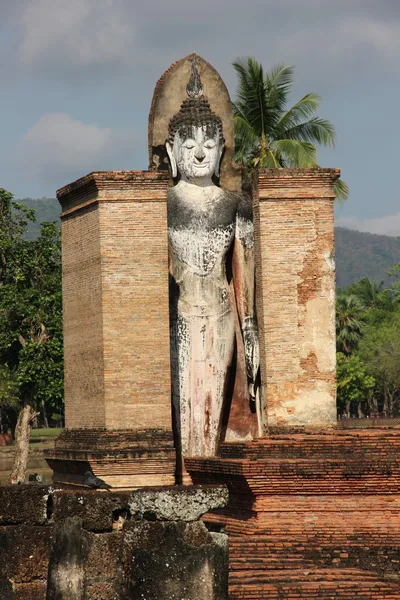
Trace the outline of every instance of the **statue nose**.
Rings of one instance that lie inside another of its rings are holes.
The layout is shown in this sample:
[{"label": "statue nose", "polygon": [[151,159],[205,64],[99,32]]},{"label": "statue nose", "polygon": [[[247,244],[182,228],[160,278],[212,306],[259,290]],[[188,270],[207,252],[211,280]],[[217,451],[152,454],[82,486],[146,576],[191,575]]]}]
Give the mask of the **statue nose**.
[{"label": "statue nose", "polygon": [[196,161],[200,163],[204,160],[205,156],[205,154],[204,150],[201,145],[197,145],[196,149],[195,150],[195,157]]}]

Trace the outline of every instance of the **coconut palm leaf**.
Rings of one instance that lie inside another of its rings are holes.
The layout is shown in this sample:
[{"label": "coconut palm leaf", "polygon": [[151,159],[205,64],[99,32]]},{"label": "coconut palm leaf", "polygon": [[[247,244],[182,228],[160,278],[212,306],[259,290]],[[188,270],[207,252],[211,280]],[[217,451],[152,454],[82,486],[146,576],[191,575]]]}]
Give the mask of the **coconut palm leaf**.
[{"label": "coconut palm leaf", "polygon": [[327,120],[317,117],[313,117],[309,121],[301,123],[283,131],[281,135],[289,139],[296,139],[312,143],[316,143],[323,146],[334,147],[335,143],[335,130],[333,125]]},{"label": "coconut palm leaf", "polygon": [[318,94],[312,93],[307,94],[282,115],[278,123],[278,127],[284,129],[297,125],[305,119],[309,119],[318,109],[322,99]]},{"label": "coconut palm leaf", "polygon": [[259,137],[253,126],[248,121],[245,116],[241,114],[239,110],[234,107],[235,116],[234,125],[235,135],[235,139],[239,141],[236,146],[235,160],[239,162],[247,162],[255,148],[258,148],[259,142]]},{"label": "coconut palm leaf", "polygon": [[341,351],[348,355],[358,344],[362,336],[365,325],[365,307],[355,295],[351,294],[338,294],[336,301],[336,337],[337,351]]},{"label": "coconut palm leaf", "polygon": [[234,62],[233,65],[238,75],[238,82],[237,99],[234,104],[243,117],[251,124],[260,136],[265,134],[265,124],[268,111],[266,89],[263,70],[261,65],[257,64],[254,59],[248,58],[247,63],[239,60]]},{"label": "coconut palm leaf", "polygon": [[[238,76],[237,99],[233,105],[235,128],[236,160],[250,168],[317,167],[316,158],[316,145],[333,147],[335,143],[335,127],[327,120],[314,115],[321,103],[321,97],[314,93],[307,94],[290,108],[285,110],[287,99],[293,83],[293,67],[282,64],[278,64],[265,73],[262,66],[253,58],[239,58],[232,63]],[[348,186],[341,180],[337,180],[334,188],[337,198],[342,201],[348,198]]]},{"label": "coconut palm leaf", "polygon": [[280,118],[287,101],[287,97],[293,82],[293,68],[283,64],[278,64],[271,69],[265,76],[265,84],[267,99],[268,113],[270,117],[266,129],[269,133],[275,128]]},{"label": "coconut palm leaf", "polygon": [[349,189],[347,185],[343,180],[339,179],[337,179],[334,185],[334,190],[336,198],[338,199],[339,203],[341,203],[348,199],[349,193]]},{"label": "coconut palm leaf", "polygon": [[314,145],[308,142],[292,139],[283,139],[279,140],[276,140],[270,143],[271,150],[279,156],[284,156],[286,160],[286,164],[290,167],[299,168],[307,168],[316,167],[316,149]]}]

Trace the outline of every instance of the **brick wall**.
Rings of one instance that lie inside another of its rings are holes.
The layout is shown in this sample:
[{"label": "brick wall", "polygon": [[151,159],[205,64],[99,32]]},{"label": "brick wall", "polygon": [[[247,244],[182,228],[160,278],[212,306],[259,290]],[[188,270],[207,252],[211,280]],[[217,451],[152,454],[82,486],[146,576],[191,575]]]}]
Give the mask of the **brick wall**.
[{"label": "brick wall", "polygon": [[336,423],[335,386],[335,277],[334,256],[333,185],[339,174],[339,170],[327,169],[267,169],[260,171],[255,203],[255,227],[258,247],[256,261],[258,297],[258,314],[261,342],[261,367],[262,385],[268,428],[319,427]]},{"label": "brick wall", "polygon": [[66,403],[66,428],[146,429],[152,427],[171,429],[168,291],[168,249],[166,215],[166,195],[169,177],[165,174],[135,171],[92,173],[59,191],[58,196],[63,208],[63,266]]},{"label": "brick wall", "polygon": [[97,206],[93,205],[86,209],[66,216],[62,222],[62,237],[63,241],[62,254],[64,352],[65,405],[66,427],[105,427],[103,340],[102,315],[99,214]]}]

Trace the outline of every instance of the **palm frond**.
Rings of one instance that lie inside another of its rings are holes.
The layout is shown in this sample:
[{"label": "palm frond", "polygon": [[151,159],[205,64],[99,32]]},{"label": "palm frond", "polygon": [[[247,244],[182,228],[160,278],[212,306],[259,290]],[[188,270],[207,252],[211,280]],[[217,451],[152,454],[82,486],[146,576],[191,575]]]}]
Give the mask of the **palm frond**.
[{"label": "palm frond", "polygon": [[298,124],[288,129],[285,129],[282,133],[282,137],[290,139],[297,139],[319,144],[325,146],[334,147],[335,143],[335,128],[329,121],[318,117],[314,117],[306,122]]},{"label": "palm frond", "polygon": [[260,159],[258,166],[261,168],[282,168],[283,166],[280,159],[279,155],[275,153],[272,149],[269,149]]},{"label": "palm frond", "polygon": [[293,81],[294,69],[293,67],[280,63],[271,68],[265,75],[265,83],[268,99],[268,103],[270,110],[276,111],[280,115],[286,103],[288,94],[292,86]]},{"label": "palm frond", "polygon": [[348,199],[349,195],[349,189],[347,185],[343,180],[339,179],[335,182],[334,187],[334,189],[335,195],[340,204],[341,204]]},{"label": "palm frond", "polygon": [[254,128],[236,106],[234,106],[234,121],[235,143],[235,161],[246,164],[254,150],[259,144],[259,137],[254,129]]},{"label": "palm frond", "polygon": [[235,104],[237,108],[257,132],[259,136],[265,134],[265,125],[267,118],[267,100],[263,69],[261,65],[251,57],[246,59],[237,59],[233,64],[238,76],[237,97]]},{"label": "palm frond", "polygon": [[309,93],[296,103],[282,115],[277,125],[280,129],[287,129],[298,124],[305,119],[309,119],[319,108],[321,101],[321,97],[317,94],[313,93]]},{"label": "palm frond", "polygon": [[294,168],[311,168],[316,166],[316,149],[314,145],[305,141],[290,139],[283,139],[279,140],[274,140],[271,144],[272,151],[279,155],[283,156],[287,166]]}]

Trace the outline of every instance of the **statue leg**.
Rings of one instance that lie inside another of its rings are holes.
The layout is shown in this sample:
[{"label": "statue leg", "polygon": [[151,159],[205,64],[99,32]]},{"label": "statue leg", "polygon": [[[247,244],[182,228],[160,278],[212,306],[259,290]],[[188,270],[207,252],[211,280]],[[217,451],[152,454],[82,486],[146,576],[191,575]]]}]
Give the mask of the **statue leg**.
[{"label": "statue leg", "polygon": [[192,349],[194,356],[194,375],[191,379],[191,411],[192,417],[190,443],[190,455],[213,456],[217,454],[220,438],[223,409],[227,385],[227,379],[233,356],[235,336],[234,331],[234,317],[231,310],[222,316],[203,318],[201,324],[198,323],[192,339],[196,339],[196,348]]},{"label": "statue leg", "polygon": [[183,448],[188,448],[188,428],[182,427],[182,417],[185,424],[187,420],[186,415],[190,409],[187,388],[185,384],[185,376],[188,376],[188,371],[185,367],[186,362],[184,357],[188,357],[190,352],[190,342],[188,334],[189,328],[189,321],[181,315],[176,318],[170,320],[170,349],[171,371],[171,391],[173,428],[176,452],[177,453],[176,468],[176,484],[191,484],[191,479],[184,467],[183,458]]},{"label": "statue leg", "polygon": [[228,373],[231,364],[234,347],[234,323],[233,314],[230,310],[224,315],[216,317],[180,316],[174,325],[171,349],[173,389],[173,408],[175,416],[175,427],[181,451],[183,456],[213,456],[217,452],[220,435],[222,413]]}]

